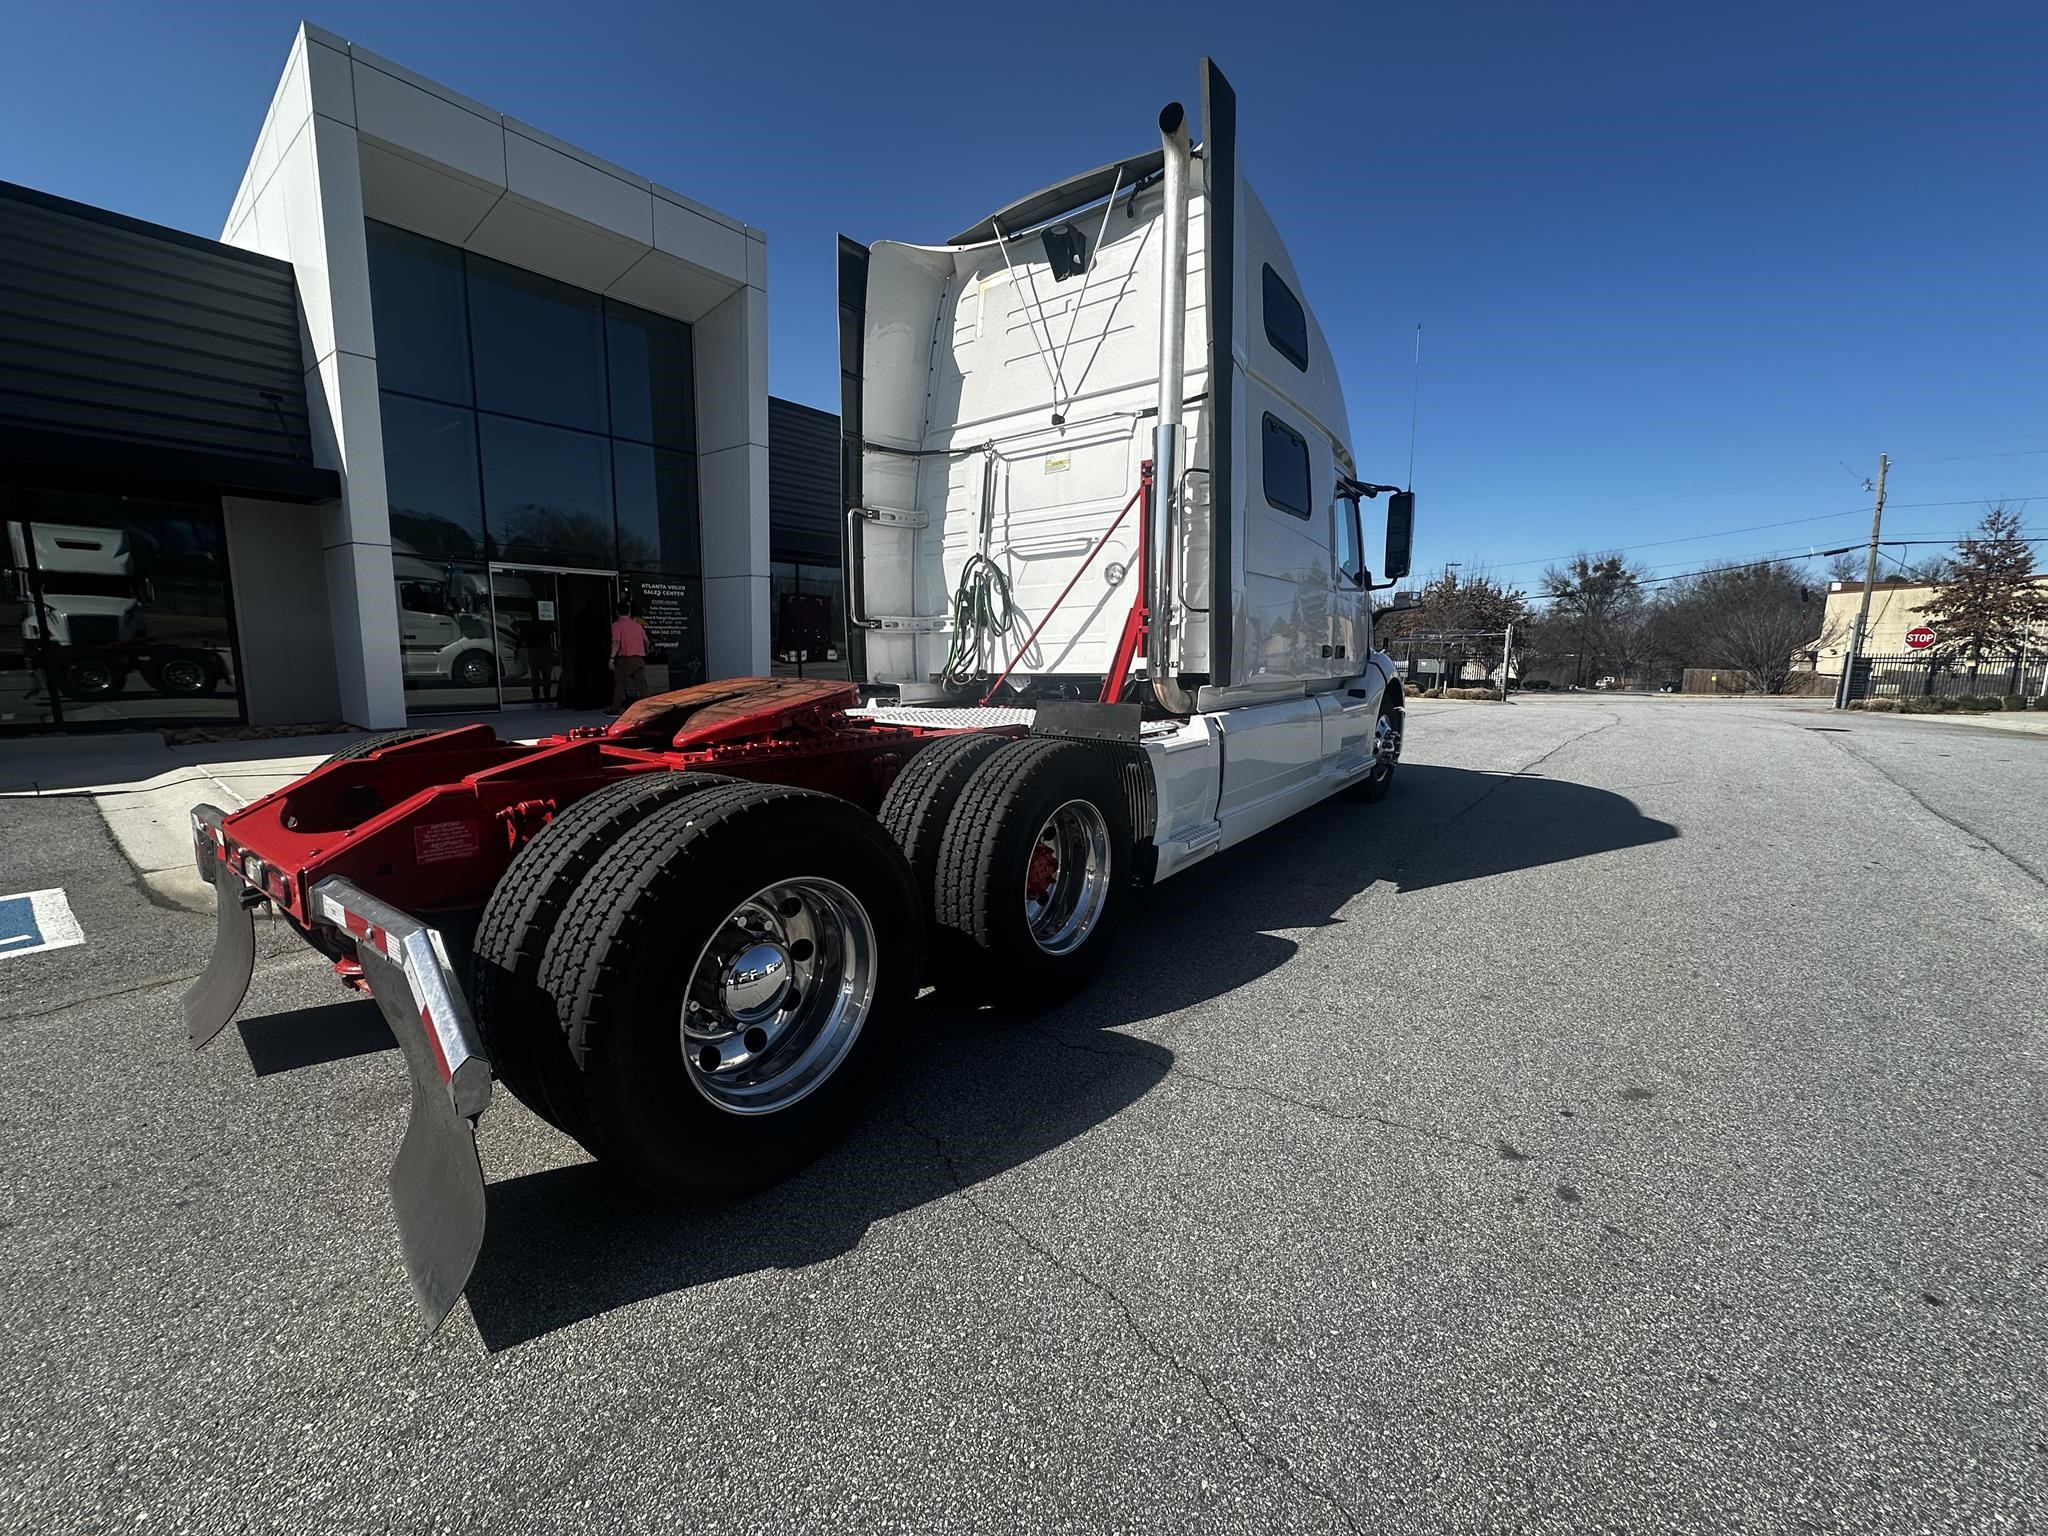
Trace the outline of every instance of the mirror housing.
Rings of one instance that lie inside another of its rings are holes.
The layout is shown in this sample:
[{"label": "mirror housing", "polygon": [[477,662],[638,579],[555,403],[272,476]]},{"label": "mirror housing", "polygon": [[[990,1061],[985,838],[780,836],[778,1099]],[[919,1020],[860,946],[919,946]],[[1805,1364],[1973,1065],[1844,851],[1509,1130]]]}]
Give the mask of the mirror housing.
[{"label": "mirror housing", "polygon": [[1387,510],[1387,532],[1382,577],[1391,583],[1410,574],[1415,501],[1414,493],[1408,489],[1390,494]]}]

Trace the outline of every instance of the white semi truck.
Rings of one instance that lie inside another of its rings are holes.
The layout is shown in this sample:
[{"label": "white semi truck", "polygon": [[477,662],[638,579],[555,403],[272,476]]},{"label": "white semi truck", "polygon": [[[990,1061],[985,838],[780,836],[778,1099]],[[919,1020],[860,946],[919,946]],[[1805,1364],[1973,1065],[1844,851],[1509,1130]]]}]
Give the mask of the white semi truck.
[{"label": "white semi truck", "polygon": [[[612,724],[521,747],[480,726],[379,736],[235,815],[195,808],[196,855],[219,895],[215,956],[185,1002],[193,1043],[210,1041],[241,1004],[253,960],[252,910],[269,903],[382,1007],[412,1070],[414,1113],[391,1177],[405,1262],[430,1328],[459,1296],[481,1243],[487,1202],[473,1138],[496,1082],[628,1177],[661,1191],[744,1189],[817,1156],[890,1070],[905,1011],[923,984],[1025,1009],[1075,994],[1102,961],[1141,891],[1335,793],[1376,801],[1391,787],[1402,745],[1403,697],[1392,663],[1372,645],[1371,590],[1407,573],[1413,495],[1359,477],[1335,365],[1283,242],[1237,166],[1234,94],[1205,62],[1199,148],[1178,103],[1161,113],[1157,147],[1031,195],[939,245],[840,243],[846,569],[856,682],[764,678],[717,681],[640,702]],[[1382,569],[1367,568],[1361,507],[1387,496]]]}]

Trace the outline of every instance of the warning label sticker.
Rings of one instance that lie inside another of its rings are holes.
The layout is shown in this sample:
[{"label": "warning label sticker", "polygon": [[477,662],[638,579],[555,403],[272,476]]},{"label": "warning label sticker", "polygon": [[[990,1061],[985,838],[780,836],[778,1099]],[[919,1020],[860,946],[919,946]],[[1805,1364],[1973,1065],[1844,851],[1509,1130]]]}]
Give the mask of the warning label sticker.
[{"label": "warning label sticker", "polygon": [[477,855],[480,848],[479,836],[474,823],[458,820],[416,826],[414,833],[416,862],[423,864],[471,858]]}]

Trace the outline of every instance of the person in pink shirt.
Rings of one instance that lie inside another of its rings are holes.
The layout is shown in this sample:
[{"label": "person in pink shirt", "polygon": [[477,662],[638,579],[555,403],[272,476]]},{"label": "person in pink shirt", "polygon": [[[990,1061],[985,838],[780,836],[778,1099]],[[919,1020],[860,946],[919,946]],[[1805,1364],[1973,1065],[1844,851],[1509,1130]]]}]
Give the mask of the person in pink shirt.
[{"label": "person in pink shirt", "polygon": [[624,709],[628,701],[640,697],[645,685],[648,638],[644,626],[632,615],[629,603],[621,602],[617,608],[617,616],[611,627],[611,654],[613,685],[610,712],[615,714]]}]

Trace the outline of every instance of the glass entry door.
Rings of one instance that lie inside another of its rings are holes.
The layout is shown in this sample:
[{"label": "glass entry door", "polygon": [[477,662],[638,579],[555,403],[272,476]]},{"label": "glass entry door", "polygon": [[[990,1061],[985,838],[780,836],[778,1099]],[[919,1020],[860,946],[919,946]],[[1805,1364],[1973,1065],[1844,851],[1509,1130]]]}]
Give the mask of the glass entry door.
[{"label": "glass entry door", "polygon": [[605,708],[610,694],[610,631],[616,582],[609,573],[501,565],[491,568],[491,590],[497,629],[509,651],[501,673],[502,705],[506,707]]}]

